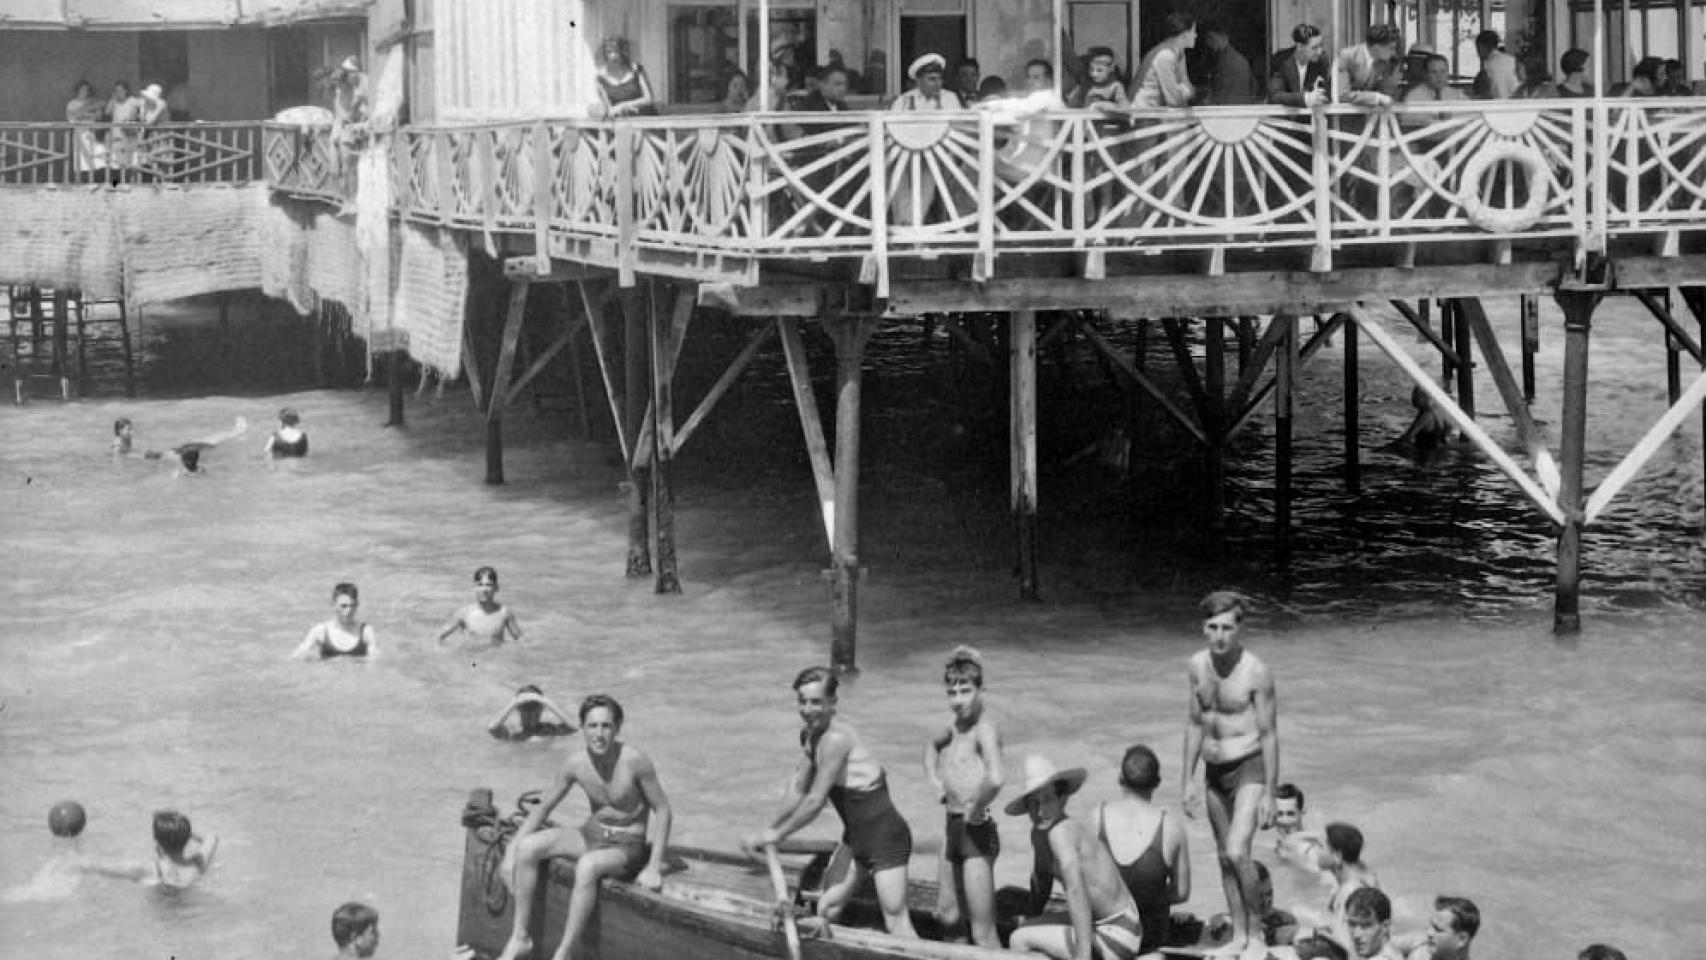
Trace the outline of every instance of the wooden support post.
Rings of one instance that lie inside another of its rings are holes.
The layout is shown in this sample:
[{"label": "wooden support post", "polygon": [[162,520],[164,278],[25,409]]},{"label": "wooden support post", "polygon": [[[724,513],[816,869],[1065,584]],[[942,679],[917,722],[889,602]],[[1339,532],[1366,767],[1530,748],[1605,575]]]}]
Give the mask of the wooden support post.
[{"label": "wooden support post", "polygon": [[1037,482],[1038,465],[1037,454],[1036,366],[1037,362],[1035,311],[1016,311],[1010,317],[1010,440],[1011,508],[1015,526],[1016,562],[1020,599],[1039,600],[1036,560],[1036,538],[1038,497]]},{"label": "wooden support post", "polygon": [[1250,316],[1239,316],[1238,321],[1238,359],[1240,374],[1249,363],[1255,348],[1257,336],[1256,330],[1257,318]]},{"label": "wooden support post", "polygon": [[1225,505],[1226,384],[1225,341],[1227,323],[1222,317],[1205,318],[1205,340],[1204,397],[1203,415],[1205,430],[1211,441],[1205,449],[1207,473],[1205,484],[1210,525],[1218,530],[1223,525]]},{"label": "wooden support post", "polygon": [[[134,355],[127,305],[122,299],[118,304],[120,334],[125,374],[126,394],[127,398],[136,398],[136,389]],[[139,311],[137,318],[137,325],[139,333],[141,326],[141,316]]]},{"label": "wooden support post", "polygon": [[1277,315],[1273,322],[1285,324],[1276,365],[1277,390],[1275,395],[1276,437],[1276,480],[1275,485],[1276,551],[1281,559],[1289,558],[1292,503],[1292,415],[1295,392],[1295,371],[1298,360],[1297,317],[1289,315]]},{"label": "wooden support post", "polygon": [[76,341],[78,396],[81,400],[88,378],[87,359],[87,350],[86,307],[80,291],[72,299],[71,306],[76,315]]},{"label": "wooden support post", "polygon": [[865,348],[879,321],[873,318],[825,320],[825,325],[835,344],[837,360],[837,401],[834,473],[835,501],[833,560],[834,606],[832,616],[832,667],[845,673],[856,669],[857,598],[861,572],[858,560],[858,492],[862,370]]},{"label": "wooden support post", "polygon": [[[656,569],[655,592],[659,594],[676,594],[681,593],[673,529],[673,505],[672,465],[674,445],[674,427],[672,385],[674,361],[670,323],[672,318],[657,303],[660,284],[653,280],[648,300],[650,307],[652,394],[652,448],[651,452],[652,512],[656,537]],[[676,287],[674,297],[673,311],[678,315],[683,311],[691,314],[695,298],[690,288]],[[677,316],[676,327],[685,327],[686,318]]]},{"label": "wooden support post", "polygon": [[56,287],[52,295],[53,313],[53,374],[64,383],[68,378],[69,373],[70,351],[69,334],[70,336],[69,307],[67,292],[63,287]]},{"label": "wooden support post", "polygon": [[648,347],[646,318],[638,298],[627,290],[618,291],[616,302],[621,306],[624,317],[624,340],[623,417],[628,445],[623,452],[628,471],[626,490],[629,515],[629,540],[626,574],[630,579],[651,576],[653,572],[649,521],[650,465],[640,465],[638,452],[647,403],[647,372],[650,364]]},{"label": "wooden support post", "polygon": [[1442,351],[1442,368],[1441,379],[1447,390],[1455,393],[1455,374],[1457,366],[1456,330],[1453,300],[1439,300],[1439,331],[1442,342],[1450,352]]},{"label": "wooden support post", "polygon": [[[1675,406],[1682,394],[1681,377],[1680,346],[1675,336],[1666,331],[1664,338],[1666,359],[1667,398],[1669,406]],[[1666,315],[1670,315],[1672,304],[1670,291],[1667,287],[1662,294],[1662,305]]]},{"label": "wooden support post", "polygon": [[384,427],[401,427],[405,425],[403,368],[407,360],[407,352],[402,350],[393,350],[386,357],[389,415]]},{"label": "wooden support post", "polygon": [[486,484],[500,485],[505,482],[503,460],[502,422],[509,396],[509,385],[524,321],[527,298],[531,284],[526,281],[512,281],[499,355],[486,398]]},{"label": "wooden support post", "polygon": [[1532,403],[1535,397],[1535,356],[1539,348],[1540,339],[1539,320],[1539,297],[1534,295],[1523,295],[1522,302],[1521,371],[1524,403]]},{"label": "wooden support post", "polygon": [[1456,367],[1457,383],[1457,402],[1467,415],[1473,419],[1476,415],[1474,392],[1474,347],[1468,318],[1461,302],[1454,301],[1452,312],[1455,330],[1455,343],[1460,362]]},{"label": "wooden support post", "polygon": [[1559,501],[1564,517],[1558,543],[1554,621],[1555,633],[1579,632],[1580,540],[1583,521],[1583,477],[1587,412],[1586,397],[1591,324],[1593,312],[1600,298],[1598,292],[1561,290],[1555,295],[1565,314],[1565,347],[1561,481]]},{"label": "wooden support post", "polygon": [[1345,468],[1345,482],[1348,491],[1353,494],[1360,492],[1360,392],[1358,359],[1358,326],[1354,323],[1345,323],[1344,328],[1344,349],[1343,416]]}]

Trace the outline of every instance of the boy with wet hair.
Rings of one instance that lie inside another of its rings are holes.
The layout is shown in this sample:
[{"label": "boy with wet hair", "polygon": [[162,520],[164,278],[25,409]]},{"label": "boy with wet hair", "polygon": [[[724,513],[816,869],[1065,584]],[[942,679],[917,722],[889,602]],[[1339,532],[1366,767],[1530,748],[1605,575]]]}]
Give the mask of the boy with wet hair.
[{"label": "boy with wet hair", "polygon": [[1287,782],[1279,785],[1274,792],[1274,827],[1277,833],[1274,850],[1281,861],[1302,866],[1312,870],[1320,870],[1319,855],[1323,848],[1321,837],[1305,831],[1305,793],[1294,783]]},{"label": "boy with wet hair", "polygon": [[1424,943],[1416,946],[1408,954],[1414,958],[1431,960],[1469,960],[1472,941],[1478,933],[1480,922],[1480,913],[1476,904],[1468,898],[1440,895],[1434,900],[1434,911]]},{"label": "boy with wet hair", "polygon": [[1376,887],[1360,887],[1347,898],[1345,906],[1346,923],[1350,938],[1352,954],[1362,960],[1405,960],[1391,940],[1391,903],[1386,894]]},{"label": "boy with wet hair", "polygon": [[211,867],[218,844],[217,836],[202,837],[194,832],[189,819],[177,810],[159,810],[154,814],[152,828],[155,845],[154,858],[152,864],[91,864],[86,869],[94,873],[153,886],[182,889],[192,886],[203,877]]},{"label": "boy with wet hair", "polygon": [[344,903],[335,910],[331,919],[331,935],[338,948],[336,957],[340,960],[369,959],[375,952],[379,943],[378,912],[366,904],[352,901]]},{"label": "boy with wet hair", "polygon": [[939,863],[938,918],[953,939],[964,940],[961,924],[969,924],[970,940],[978,946],[999,949],[993,865],[1001,849],[996,825],[989,815],[989,805],[998,794],[1004,781],[999,731],[983,707],[983,669],[978,651],[968,646],[956,647],[945,667],[943,679],[953,719],[925,744],[923,759],[925,773],[946,808],[945,839]]},{"label": "boy with wet hair", "polygon": [[1351,824],[1329,823],[1325,829],[1326,844],[1319,860],[1321,869],[1331,874],[1335,882],[1335,888],[1329,900],[1325,929],[1317,929],[1318,934],[1328,936],[1353,954],[1356,950],[1348,925],[1349,899],[1362,889],[1378,889],[1379,881],[1373,870],[1361,861],[1363,837],[1360,831]]},{"label": "boy with wet hair", "polygon": [[553,737],[574,733],[577,728],[559,708],[544,696],[540,687],[534,684],[527,684],[518,688],[514,697],[500,714],[486,729],[496,739],[519,741],[542,737]]}]

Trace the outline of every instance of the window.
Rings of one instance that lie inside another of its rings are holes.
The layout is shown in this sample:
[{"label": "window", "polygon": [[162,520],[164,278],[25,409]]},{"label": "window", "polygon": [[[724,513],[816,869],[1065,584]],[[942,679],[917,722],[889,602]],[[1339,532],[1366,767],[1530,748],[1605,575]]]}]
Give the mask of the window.
[{"label": "window", "polygon": [[168,94],[176,87],[187,83],[189,76],[188,34],[182,31],[152,31],[139,34],[139,82],[144,85],[157,82]]},{"label": "window", "polygon": [[[677,104],[711,104],[723,101],[731,75],[743,69],[749,78],[749,91],[756,94],[764,80],[760,66],[758,12],[748,9],[746,21],[746,64],[741,67],[741,47],[736,6],[684,5],[669,8],[669,39],[670,99]],[[789,64],[792,87],[803,86],[805,70],[817,65],[817,15],[814,9],[770,9],[770,43],[772,56]]]}]

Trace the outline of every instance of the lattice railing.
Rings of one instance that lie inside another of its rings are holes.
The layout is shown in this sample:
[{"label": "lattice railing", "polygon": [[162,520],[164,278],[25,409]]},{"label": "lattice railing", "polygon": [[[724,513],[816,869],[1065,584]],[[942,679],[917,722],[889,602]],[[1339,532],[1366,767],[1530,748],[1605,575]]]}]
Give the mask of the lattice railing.
[{"label": "lattice railing", "polygon": [[0,185],[35,185],[83,183],[236,183],[257,181],[269,173],[262,159],[262,125],[258,123],[187,123],[146,126],[127,124],[46,124],[0,123]]},{"label": "lattice railing", "polygon": [[1076,111],[1022,113],[1010,108],[943,113],[764,114],[575,120],[403,129],[396,140],[397,210],[404,217],[467,228],[614,245],[620,260],[649,250],[763,259],[876,258],[972,254],[975,274],[988,274],[1001,254],[1078,250],[1134,253],[1308,247],[1315,269],[1329,269],[1337,252],[1368,244],[1437,245],[1572,238],[1579,249],[1594,249],[1606,234],[1706,227],[1706,110],[1687,100],[1412,103],[1374,111],[1342,106],[1310,111],[1262,106],[1104,114]]}]

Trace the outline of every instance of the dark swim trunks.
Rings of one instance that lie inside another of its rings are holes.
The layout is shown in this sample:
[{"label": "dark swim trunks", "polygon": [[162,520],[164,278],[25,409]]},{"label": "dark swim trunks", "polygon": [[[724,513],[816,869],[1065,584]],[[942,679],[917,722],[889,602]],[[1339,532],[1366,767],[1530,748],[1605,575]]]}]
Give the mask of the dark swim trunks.
[{"label": "dark swim trunks", "polygon": [[830,792],[830,800],[844,823],[843,841],[851,851],[854,861],[873,873],[907,865],[911,857],[912,838],[909,826],[893,805],[884,782],[880,781],[868,790],[850,791],[843,787],[833,787]]},{"label": "dark swim trunks", "polygon": [[1265,767],[1261,752],[1257,751],[1242,758],[1225,763],[1205,763],[1205,785],[1219,797],[1229,817],[1234,810],[1236,794],[1242,786],[1248,784],[1263,785],[1265,781]]},{"label": "dark swim trunks", "polygon": [[999,835],[995,822],[988,818],[979,823],[970,823],[963,814],[948,814],[946,818],[945,837],[943,857],[950,862],[962,862],[973,859],[982,859],[992,862],[997,859],[1000,849]]},{"label": "dark swim trunks", "polygon": [[644,834],[625,830],[611,829],[596,821],[588,820],[582,824],[580,831],[588,853],[605,849],[619,850],[624,857],[621,870],[612,875],[621,880],[630,881],[637,877],[650,859],[651,845],[645,841]]}]

